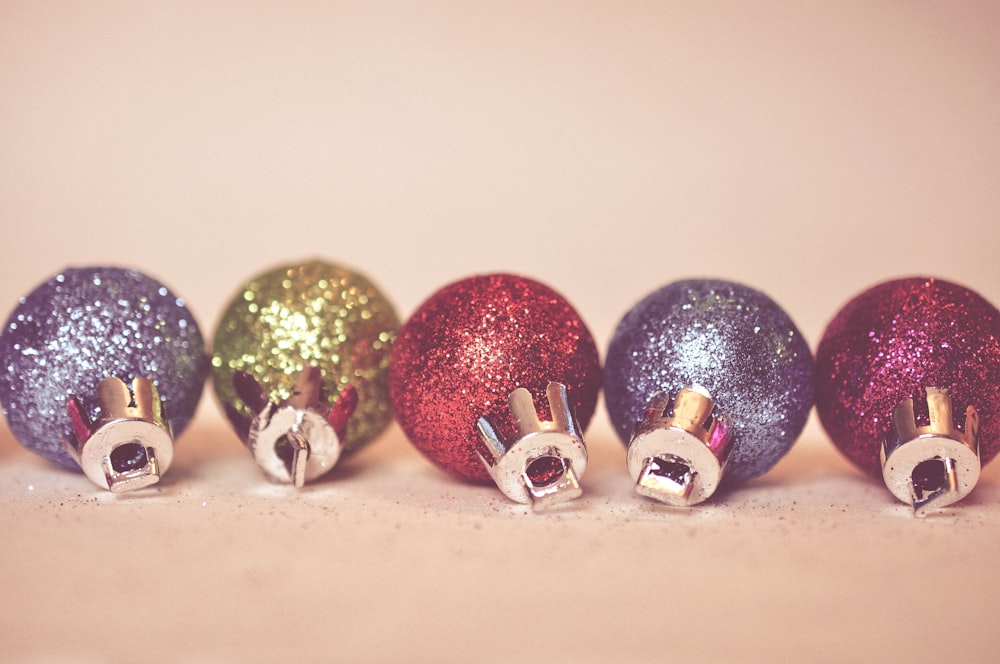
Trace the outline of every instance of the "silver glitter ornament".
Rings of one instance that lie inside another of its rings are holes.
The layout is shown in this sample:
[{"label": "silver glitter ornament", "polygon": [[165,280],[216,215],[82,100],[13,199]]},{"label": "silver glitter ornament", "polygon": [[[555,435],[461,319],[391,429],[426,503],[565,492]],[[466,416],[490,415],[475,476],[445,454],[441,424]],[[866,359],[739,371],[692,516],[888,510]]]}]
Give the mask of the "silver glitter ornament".
[{"label": "silver glitter ornament", "polygon": [[183,301],[158,282],[136,271],[109,267],[66,269],[21,299],[0,334],[0,400],[13,433],[24,446],[66,468],[81,469],[97,485],[115,492],[140,488],[157,482],[173,460],[173,438],[184,430],[198,403],[208,368],[203,339],[196,323]]},{"label": "silver glitter ornament", "polygon": [[813,360],[807,344],[787,314],[765,294],[737,283],[718,280],[687,280],[669,284],[647,296],[623,316],[610,343],[605,366],[605,400],[613,424],[620,438],[629,445],[628,464],[638,493],[674,505],[692,505],[707,499],[721,483],[748,480],[766,472],[787,452],[805,425],[813,400]]}]

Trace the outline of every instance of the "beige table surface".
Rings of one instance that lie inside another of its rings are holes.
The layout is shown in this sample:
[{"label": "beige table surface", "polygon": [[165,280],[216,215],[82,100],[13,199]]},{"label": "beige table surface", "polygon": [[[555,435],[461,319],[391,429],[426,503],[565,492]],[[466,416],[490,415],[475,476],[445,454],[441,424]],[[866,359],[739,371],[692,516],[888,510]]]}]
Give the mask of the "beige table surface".
[{"label": "beige table surface", "polygon": [[[757,286],[786,307],[814,347],[833,312],[863,287],[893,276],[926,272],[962,282],[1000,303],[1000,8],[990,2],[664,3],[266,3],[0,2],[0,301],[5,316],[20,296],[65,265],[123,265],[141,268],[183,294],[209,335],[225,300],[250,275],[283,261],[321,255],[371,274],[406,317],[434,289],[461,276],[502,269],[547,281],[575,303],[604,349],[620,315],[647,291],[683,276],[721,276]],[[795,449],[769,474],[693,510],[673,511],[635,497],[602,404],[588,435],[591,457],[581,500],[546,514],[531,514],[489,488],[457,483],[422,459],[396,427],[323,480],[298,491],[267,483],[225,424],[209,388],[166,479],[152,491],[113,497],[29,454],[0,426],[0,661],[428,661],[432,662],[777,661],[996,662],[1000,583],[1000,466],[988,466],[975,492],[961,504],[921,521],[842,459],[813,420]]]}]

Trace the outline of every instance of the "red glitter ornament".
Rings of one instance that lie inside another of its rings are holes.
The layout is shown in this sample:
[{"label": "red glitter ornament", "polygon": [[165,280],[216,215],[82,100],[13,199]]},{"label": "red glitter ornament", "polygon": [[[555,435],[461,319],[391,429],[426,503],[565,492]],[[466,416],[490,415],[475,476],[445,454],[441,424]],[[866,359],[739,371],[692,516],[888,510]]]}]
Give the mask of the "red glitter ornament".
[{"label": "red glitter ornament", "polygon": [[[830,321],[816,353],[816,403],[821,422],[836,446],[855,464],[872,476],[883,476],[891,487],[892,468],[883,469],[882,459],[905,447],[899,427],[933,444],[950,428],[952,437],[971,449],[978,425],[978,457],[975,470],[963,479],[974,484],[980,460],[984,465],[1000,451],[1000,311],[974,292],[956,284],[932,278],[907,278],[882,283],[856,296]],[[916,510],[926,488],[941,480],[942,469],[918,461],[903,482],[914,488],[913,503]],[[928,461],[946,461],[947,454],[930,451]],[[959,499],[971,490],[971,485],[958,487]]]},{"label": "red glitter ornament", "polygon": [[[540,420],[554,419],[548,400],[560,399],[549,383],[563,384],[570,411],[574,412],[581,431],[588,425],[594,410],[601,382],[601,371],[595,342],[579,315],[563,297],[538,281],[506,274],[470,277],[444,287],[427,299],[401,328],[393,347],[390,369],[390,395],[398,422],[414,445],[434,463],[451,474],[467,480],[482,481],[492,479],[479,455],[490,458],[483,440],[481,418],[485,418],[501,439],[509,440],[520,433],[507,400],[517,388],[527,389]],[[544,485],[557,475],[551,459],[536,459],[531,466],[532,480]]]}]

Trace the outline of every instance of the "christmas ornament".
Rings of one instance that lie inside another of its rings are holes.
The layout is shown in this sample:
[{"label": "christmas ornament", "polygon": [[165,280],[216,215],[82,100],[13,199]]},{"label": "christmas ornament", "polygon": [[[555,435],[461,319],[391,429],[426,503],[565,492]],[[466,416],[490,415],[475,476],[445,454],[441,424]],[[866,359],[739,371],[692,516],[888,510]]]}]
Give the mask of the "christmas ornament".
[{"label": "christmas ornament", "polygon": [[258,275],[241,287],[226,308],[216,330],[212,360],[214,389],[233,427],[269,479],[299,486],[328,472],[343,453],[354,451],[380,434],[391,423],[387,378],[391,347],[400,323],[390,302],[364,275],[342,266],[315,260],[306,263],[281,266]]},{"label": "christmas ornament", "polygon": [[390,375],[391,400],[400,425],[416,447],[440,468],[464,480],[493,481],[508,498],[539,508],[580,496],[579,479],[586,469],[587,456],[582,434],[594,411],[601,380],[598,354],[593,338],[578,314],[562,296],[543,284],[519,276],[496,274],[466,278],[443,288],[426,300],[402,327],[393,351]]},{"label": "christmas ornament", "polygon": [[109,267],[67,269],[22,298],[0,335],[0,398],[11,429],[22,445],[67,468],[80,469],[97,485],[117,493],[155,484],[173,461],[173,437],[185,430],[200,398],[208,365],[200,330],[183,301],[158,282],[136,271]]},{"label": "christmas ornament", "polygon": [[628,444],[627,463],[638,493],[678,507],[696,504],[711,496],[724,478],[728,482],[745,481],[765,473],[788,451],[806,423],[813,397],[812,356],[802,335],[785,312],[766,295],[748,287],[727,281],[702,279],[674,282],[648,295],[624,315],[611,340],[605,366],[605,398],[612,423],[622,441]]},{"label": "christmas ornament", "polygon": [[1000,312],[972,290],[942,280],[921,277],[889,281],[872,287],[851,300],[830,322],[817,349],[817,407],[821,422],[836,446],[856,465],[870,475],[882,478],[896,498],[911,505],[917,516],[960,500],[974,488],[982,465],[1000,452]]}]

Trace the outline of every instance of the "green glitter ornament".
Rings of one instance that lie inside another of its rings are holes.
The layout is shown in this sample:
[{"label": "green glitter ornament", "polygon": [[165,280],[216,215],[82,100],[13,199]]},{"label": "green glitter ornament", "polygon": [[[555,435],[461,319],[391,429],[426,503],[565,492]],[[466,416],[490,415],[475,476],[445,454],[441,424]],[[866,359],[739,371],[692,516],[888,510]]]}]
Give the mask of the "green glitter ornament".
[{"label": "green glitter ornament", "polygon": [[342,453],[352,452],[376,437],[392,422],[387,380],[391,348],[400,324],[391,303],[363,274],[338,265],[315,260],[304,263],[282,266],[258,275],[242,286],[225,309],[215,332],[212,365],[214,389],[233,427],[269,478],[298,486],[329,471]]}]

